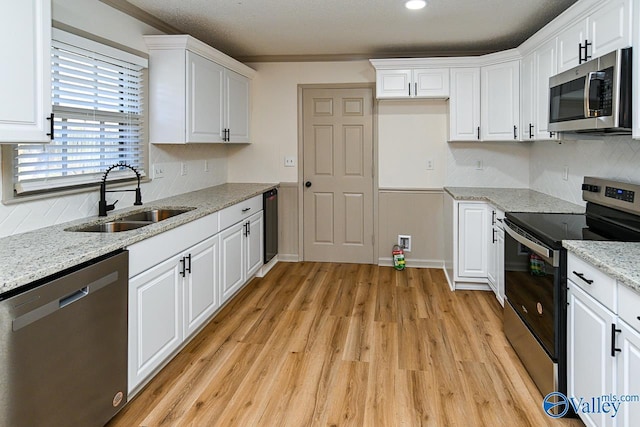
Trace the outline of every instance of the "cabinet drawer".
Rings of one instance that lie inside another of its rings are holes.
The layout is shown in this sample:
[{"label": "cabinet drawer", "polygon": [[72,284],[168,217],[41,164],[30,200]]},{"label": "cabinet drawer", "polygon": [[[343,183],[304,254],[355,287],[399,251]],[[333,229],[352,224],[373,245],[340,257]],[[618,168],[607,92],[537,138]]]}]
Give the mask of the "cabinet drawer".
[{"label": "cabinet drawer", "polygon": [[637,331],[640,332],[640,293],[630,288],[623,284],[618,284],[618,313],[620,318]]},{"label": "cabinet drawer", "polygon": [[220,211],[220,230],[224,230],[230,226],[247,218],[253,214],[263,210],[263,198],[261,194],[252,198],[226,208]]},{"label": "cabinet drawer", "polygon": [[572,254],[568,254],[567,275],[568,279],[578,286],[610,310],[615,312],[616,296],[616,281],[590,264]]}]

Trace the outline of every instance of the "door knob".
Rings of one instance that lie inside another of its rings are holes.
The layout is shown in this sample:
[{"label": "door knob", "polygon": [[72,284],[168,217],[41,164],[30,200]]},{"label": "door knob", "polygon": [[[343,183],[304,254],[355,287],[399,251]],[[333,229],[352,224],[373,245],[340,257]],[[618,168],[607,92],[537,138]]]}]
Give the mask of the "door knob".
[{"label": "door knob", "polygon": [[312,183],[310,181],[306,181],[305,183],[305,187],[307,188],[311,187]]}]

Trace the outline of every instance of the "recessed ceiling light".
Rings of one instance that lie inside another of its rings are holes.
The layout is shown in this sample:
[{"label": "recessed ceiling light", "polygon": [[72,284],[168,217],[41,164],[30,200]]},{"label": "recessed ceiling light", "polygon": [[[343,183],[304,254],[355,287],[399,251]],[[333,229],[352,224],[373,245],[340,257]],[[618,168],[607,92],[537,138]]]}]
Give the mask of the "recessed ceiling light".
[{"label": "recessed ceiling light", "polygon": [[426,1],[422,0],[410,0],[405,3],[406,8],[413,10],[423,9],[426,5]]}]

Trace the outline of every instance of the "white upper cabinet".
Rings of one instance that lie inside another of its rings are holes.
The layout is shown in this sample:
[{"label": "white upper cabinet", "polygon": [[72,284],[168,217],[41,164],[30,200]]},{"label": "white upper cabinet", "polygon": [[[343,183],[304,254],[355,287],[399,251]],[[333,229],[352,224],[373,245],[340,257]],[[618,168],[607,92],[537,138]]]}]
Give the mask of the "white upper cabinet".
[{"label": "white upper cabinet", "polygon": [[480,68],[476,67],[471,67],[467,68],[451,68],[450,97],[449,105],[450,133],[449,139],[453,141],[475,141],[480,140]]},{"label": "white upper cabinet", "polygon": [[405,60],[383,59],[370,61],[376,69],[376,98],[381,99],[434,98],[449,98],[449,68],[428,66],[428,60],[422,63],[418,60]]},{"label": "white upper cabinet", "polygon": [[149,124],[150,143],[163,144],[250,142],[250,100],[251,80],[255,74],[254,70],[189,36],[180,35],[176,36],[143,36],[149,48]]},{"label": "white upper cabinet", "polygon": [[492,141],[515,140],[519,139],[520,91],[519,73],[520,61],[514,60],[478,67],[451,68],[451,73],[449,109],[450,130],[449,141],[474,141],[483,140]]},{"label": "white upper cabinet", "polygon": [[0,68],[0,92],[2,100],[0,104],[0,143],[45,143],[51,140],[51,9],[51,0],[23,0],[4,5],[0,18],[1,49],[6,60],[12,61],[9,67],[6,63]]},{"label": "white upper cabinet", "polygon": [[519,115],[520,107],[519,94],[520,88],[519,75],[520,61],[510,61],[504,63],[482,67],[481,72],[481,139],[494,141],[519,140]]},{"label": "white upper cabinet", "polygon": [[558,46],[558,73],[565,71],[587,60],[596,58],[617,49],[631,46],[632,23],[631,14],[631,0],[610,0],[605,2],[586,17],[577,21],[559,33],[557,38]]},{"label": "white upper cabinet", "polygon": [[557,73],[557,40],[554,38],[539,47],[535,51],[524,57],[521,63],[521,140],[525,141],[557,139],[557,134],[550,134],[548,130],[549,88],[549,78]]}]

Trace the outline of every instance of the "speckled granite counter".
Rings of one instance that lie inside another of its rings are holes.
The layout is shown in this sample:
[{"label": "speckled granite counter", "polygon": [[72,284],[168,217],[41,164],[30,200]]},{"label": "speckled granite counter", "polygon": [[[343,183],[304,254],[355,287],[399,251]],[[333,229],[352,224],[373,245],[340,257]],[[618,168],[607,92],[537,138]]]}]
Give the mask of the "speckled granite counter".
[{"label": "speckled granite counter", "polygon": [[575,254],[584,260],[590,263],[605,273],[616,279],[621,283],[639,292],[640,292],[640,271],[638,268],[638,263],[640,259],[640,243],[634,242],[629,243],[621,242],[597,241],[563,241],[563,246],[570,252]]},{"label": "speckled granite counter", "polygon": [[585,213],[585,207],[578,205],[530,189],[469,187],[444,187],[445,191],[451,195],[455,200],[470,200],[485,201],[506,212],[542,212],[565,213]]},{"label": "speckled granite counter", "polygon": [[[235,184],[229,183],[147,203],[142,206],[137,206],[112,212],[107,218],[90,217],[0,239],[0,294],[1,294],[96,258],[199,218],[260,194],[278,186],[274,184]],[[105,222],[129,213],[155,208],[168,208],[191,207],[196,208],[188,212],[135,230],[113,233],[70,232],[65,229],[83,224]]]}]

